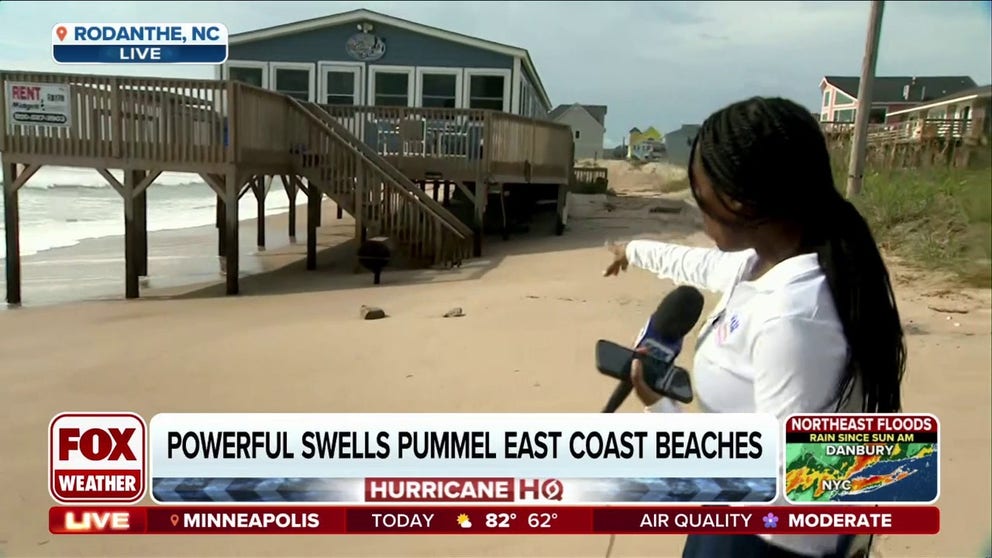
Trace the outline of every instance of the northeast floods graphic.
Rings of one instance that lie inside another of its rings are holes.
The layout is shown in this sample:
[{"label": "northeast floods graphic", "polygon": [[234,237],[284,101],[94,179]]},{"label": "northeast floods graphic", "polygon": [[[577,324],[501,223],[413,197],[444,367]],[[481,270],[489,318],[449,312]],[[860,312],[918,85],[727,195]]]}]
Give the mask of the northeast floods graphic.
[{"label": "northeast floods graphic", "polygon": [[890,443],[818,443],[806,442],[786,444],[786,476],[784,488],[785,494],[790,501],[800,503],[821,502],[930,502],[936,499],[938,488],[937,443],[894,442]]}]

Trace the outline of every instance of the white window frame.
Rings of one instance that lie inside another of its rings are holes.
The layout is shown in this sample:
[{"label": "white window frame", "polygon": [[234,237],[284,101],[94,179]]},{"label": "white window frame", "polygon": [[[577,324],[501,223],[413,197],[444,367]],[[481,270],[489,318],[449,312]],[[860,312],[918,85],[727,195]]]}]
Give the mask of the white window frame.
[{"label": "white window frame", "polygon": [[452,75],[456,77],[455,90],[455,108],[459,109],[463,107],[464,98],[463,87],[463,72],[461,68],[441,67],[416,67],[415,94],[415,107],[423,107],[423,79],[425,75]]},{"label": "white window frame", "polygon": [[407,92],[408,102],[407,106],[411,107],[415,106],[416,79],[415,68],[410,66],[372,65],[368,65],[368,91],[367,104],[370,106],[379,106],[375,104],[376,93],[375,90],[375,78],[378,73],[404,73],[408,75],[408,88]]},{"label": "white window frame", "polygon": [[519,74],[519,90],[515,114],[521,115],[527,117],[531,117],[530,112],[531,95],[529,83],[527,81],[522,72]]},{"label": "white window frame", "polygon": [[484,68],[466,68],[464,71],[464,95],[463,106],[470,109],[471,89],[471,78],[477,76],[500,76],[504,78],[503,105],[502,112],[510,112],[511,102],[512,70],[508,69]]},{"label": "white window frame", "polygon": [[262,70],[262,88],[268,88],[269,82],[269,63],[264,61],[248,60],[230,60],[221,65],[221,74],[220,79],[225,80],[230,79],[230,68],[257,69]]},{"label": "white window frame", "polygon": [[317,64],[317,98],[316,102],[319,104],[325,104],[327,95],[326,86],[326,73],[329,71],[352,71],[356,74],[355,81],[355,94],[358,98],[354,103],[355,106],[362,106],[366,104],[365,89],[365,64],[361,62],[335,61],[319,61]]},{"label": "white window frame", "polygon": [[314,102],[316,85],[316,68],[314,63],[288,62],[269,62],[269,90],[276,91],[276,87],[277,71],[282,69],[291,70],[307,70],[309,75],[309,83],[308,102]]}]

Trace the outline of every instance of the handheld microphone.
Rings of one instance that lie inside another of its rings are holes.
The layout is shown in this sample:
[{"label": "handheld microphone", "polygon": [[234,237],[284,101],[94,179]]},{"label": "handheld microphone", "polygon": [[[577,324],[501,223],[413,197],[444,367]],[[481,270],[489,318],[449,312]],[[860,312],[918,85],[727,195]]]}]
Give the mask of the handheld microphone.
[{"label": "handheld microphone", "polygon": [[640,358],[644,365],[645,381],[658,392],[684,402],[689,402],[692,398],[687,372],[674,366],[674,362],[681,350],[683,339],[693,328],[701,315],[704,302],[702,294],[695,288],[688,286],[680,286],[666,296],[639,333],[635,347],[647,349],[648,358],[639,357],[633,350],[602,339],[597,344],[596,351],[597,369],[602,373],[619,379],[620,383],[614,391],[603,410],[604,414],[615,412],[634,388],[630,380],[630,366],[634,358]]}]

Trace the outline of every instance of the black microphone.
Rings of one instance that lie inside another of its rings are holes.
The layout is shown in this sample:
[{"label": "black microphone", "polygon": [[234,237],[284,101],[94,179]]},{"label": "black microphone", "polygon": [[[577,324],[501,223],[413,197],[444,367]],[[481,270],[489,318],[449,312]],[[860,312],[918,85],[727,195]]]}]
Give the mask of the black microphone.
[{"label": "black microphone", "polygon": [[[688,384],[688,374],[682,369],[676,369],[674,362],[681,350],[683,338],[692,330],[702,313],[704,299],[699,290],[689,286],[679,286],[665,297],[642,329],[635,344],[639,348],[646,348],[650,359],[641,359],[645,366],[645,380],[655,390],[684,402],[692,401],[691,388]],[[632,350],[608,341],[600,340],[597,344],[596,353],[597,367],[600,372],[619,379],[620,383],[613,392],[602,412],[607,413],[615,412],[634,388],[630,380],[630,364],[637,355]],[[672,378],[677,374],[680,378]]]}]

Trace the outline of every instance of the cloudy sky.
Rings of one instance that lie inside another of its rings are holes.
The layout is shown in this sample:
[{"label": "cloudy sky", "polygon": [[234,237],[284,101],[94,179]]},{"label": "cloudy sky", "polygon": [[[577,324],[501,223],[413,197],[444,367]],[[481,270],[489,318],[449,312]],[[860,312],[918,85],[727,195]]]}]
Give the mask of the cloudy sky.
[{"label": "cloudy sky", "polygon": [[[222,22],[234,33],[363,7],[410,20],[529,49],[554,104],[577,102],[609,105],[607,143],[615,145],[630,127],[653,125],[667,132],[684,123],[697,123],[722,105],[755,94],[787,96],[816,109],[820,98],[818,83],[823,75],[859,75],[870,3],[861,1],[821,2],[374,2],[54,2],[0,1],[0,68],[171,76],[212,77],[212,68],[189,66],[58,67],[50,59],[51,26],[60,22]],[[992,83],[992,2],[886,2],[877,74],[881,75],[970,75],[978,84]]]}]

